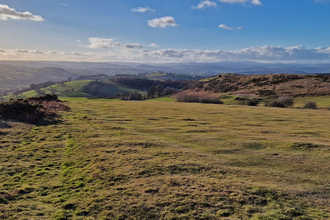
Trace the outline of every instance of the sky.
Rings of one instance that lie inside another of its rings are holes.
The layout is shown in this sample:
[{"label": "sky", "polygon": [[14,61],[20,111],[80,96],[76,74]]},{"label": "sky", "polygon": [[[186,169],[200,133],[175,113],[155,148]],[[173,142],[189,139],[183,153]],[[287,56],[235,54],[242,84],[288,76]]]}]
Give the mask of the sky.
[{"label": "sky", "polygon": [[126,62],[160,63],[179,62],[199,62],[208,63],[226,61],[247,61],[281,63],[330,63],[330,0],[168,0],[164,1],[154,0],[0,0],[0,60],[29,60],[111,62],[115,61]]}]

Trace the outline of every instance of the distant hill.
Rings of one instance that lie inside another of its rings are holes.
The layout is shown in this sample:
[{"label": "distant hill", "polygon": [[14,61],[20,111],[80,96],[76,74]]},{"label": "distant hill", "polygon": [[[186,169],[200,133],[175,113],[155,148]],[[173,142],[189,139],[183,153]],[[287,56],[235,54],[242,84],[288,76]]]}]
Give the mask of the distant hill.
[{"label": "distant hill", "polygon": [[139,63],[119,62],[105,63],[97,62],[62,62],[40,61],[0,61],[0,65],[4,65],[21,66],[33,68],[54,67],[65,69],[69,72],[78,73],[85,75],[102,74],[110,75],[121,74],[137,74],[157,72],[159,71],[166,72],[172,72],[182,74],[205,76],[210,76],[230,72],[242,74],[261,74],[280,73],[301,74],[324,73],[330,73],[330,64],[326,63],[314,64],[299,64],[293,63],[289,64],[277,63],[260,63],[247,61],[245,62],[229,61],[213,63],[164,63],[160,64],[152,63]]},{"label": "distant hill", "polygon": [[[78,80],[66,82],[62,82],[57,84],[45,84],[45,86],[36,85],[27,89],[12,93],[11,93],[3,99],[18,98],[25,98],[48,94],[56,94],[60,96],[71,97],[113,97],[117,93],[130,92],[137,91],[145,93],[153,86],[161,85],[165,88],[170,87],[170,88],[181,89],[187,85],[191,81],[185,80],[187,77],[193,79],[196,77],[177,74],[154,73],[147,76],[145,75],[133,75],[136,77],[129,77],[132,75],[120,75],[120,77],[108,76],[103,76],[103,75],[92,77],[94,76],[80,76],[82,80]],[[174,79],[185,79],[183,80],[172,80]]]},{"label": "distant hill", "polygon": [[[122,92],[132,90],[135,88],[128,88],[124,86],[111,82],[102,82],[90,80],[82,80],[80,81],[74,81],[57,84],[40,90],[40,94],[56,94],[63,97],[92,97],[96,94],[103,95],[112,96],[118,92]],[[30,90],[32,91],[25,92],[18,97],[20,98],[24,98],[38,96],[38,93],[34,90]]]},{"label": "distant hill", "polygon": [[83,75],[77,78],[77,80],[88,80],[86,79],[93,80],[106,81],[110,79],[119,78],[135,78],[139,79],[158,80],[164,81],[167,80],[198,80],[204,77],[198,76],[184,74],[170,73],[160,72],[154,72],[154,73],[134,74],[126,74],[106,75],[102,74],[96,75]]},{"label": "distant hill", "polygon": [[150,80],[198,80],[202,78],[201,76],[197,76],[185,74],[169,73],[160,72],[156,72],[156,73],[145,74],[141,76],[143,76]]},{"label": "distant hill", "polygon": [[55,81],[60,81],[68,79],[69,77],[76,78],[80,75],[79,74],[71,72],[61,68],[54,67],[50,67],[36,68],[20,66],[4,65],[0,65],[0,86],[3,90],[3,88],[8,88],[25,87],[33,83],[40,83],[51,80],[57,82]]},{"label": "distant hill", "polygon": [[294,97],[317,96],[323,96],[330,95],[330,74],[311,74],[307,75],[295,74],[277,74],[255,75],[222,74],[217,76],[198,81],[192,82],[186,88],[196,95],[203,94],[208,91],[210,96],[215,96],[214,93],[221,94],[225,93],[237,96],[262,97],[270,97],[289,96]]}]

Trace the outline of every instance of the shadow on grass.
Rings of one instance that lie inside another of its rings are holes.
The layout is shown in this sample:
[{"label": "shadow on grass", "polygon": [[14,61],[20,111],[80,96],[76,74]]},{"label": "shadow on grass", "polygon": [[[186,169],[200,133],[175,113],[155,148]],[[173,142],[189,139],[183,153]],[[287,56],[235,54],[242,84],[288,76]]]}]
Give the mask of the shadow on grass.
[{"label": "shadow on grass", "polygon": [[46,126],[53,125],[57,125],[63,123],[63,120],[59,119],[45,119],[36,124],[36,126],[44,127]]},{"label": "shadow on grass", "polygon": [[0,121],[0,129],[9,128],[11,128],[11,126],[7,123],[1,120]]}]

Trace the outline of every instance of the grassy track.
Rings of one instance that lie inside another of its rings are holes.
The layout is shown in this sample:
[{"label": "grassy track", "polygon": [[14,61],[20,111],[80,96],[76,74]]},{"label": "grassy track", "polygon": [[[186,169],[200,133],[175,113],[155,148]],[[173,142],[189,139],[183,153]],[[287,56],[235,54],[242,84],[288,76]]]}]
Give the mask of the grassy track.
[{"label": "grassy track", "polygon": [[109,100],[94,100],[67,98],[72,111],[64,114],[62,123],[46,126],[33,126],[16,123],[8,123],[12,128],[5,128],[6,124],[0,124],[0,195],[11,194],[8,198],[0,198],[0,218],[9,219],[326,219],[330,218],[330,177],[329,173],[330,163],[330,111],[320,110],[287,109],[199,104],[191,104],[171,102],[129,102]]}]

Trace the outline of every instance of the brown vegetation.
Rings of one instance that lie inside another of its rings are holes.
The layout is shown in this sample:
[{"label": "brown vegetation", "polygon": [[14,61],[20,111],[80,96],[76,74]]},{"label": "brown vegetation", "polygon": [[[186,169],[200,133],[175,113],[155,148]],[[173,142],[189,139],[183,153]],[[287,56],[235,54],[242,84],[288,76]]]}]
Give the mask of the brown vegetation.
[{"label": "brown vegetation", "polygon": [[307,102],[306,102],[303,108],[308,109],[317,109],[317,103],[313,101],[309,101]]},{"label": "brown vegetation", "polygon": [[59,117],[59,111],[66,111],[70,108],[59,100],[58,100],[56,95],[45,95],[45,96],[29,98],[22,100],[24,99],[11,100],[7,102],[0,103],[0,118],[4,120],[14,120],[27,123],[36,124],[40,122],[45,118],[52,119]]},{"label": "brown vegetation", "polygon": [[264,105],[267,107],[278,107],[285,108],[292,107],[294,103],[294,99],[291,97],[285,96],[287,97],[280,97],[273,101],[269,102],[268,102]]},{"label": "brown vegetation", "polygon": [[288,96],[296,97],[303,96],[313,96],[330,95],[330,81],[329,76],[324,74],[312,75],[281,74],[268,74],[266,75],[236,75],[231,77],[225,78],[214,79],[208,82],[203,85],[203,89],[207,91],[222,92],[230,92],[233,94],[247,93],[251,93],[260,96],[275,96],[273,97]]}]

